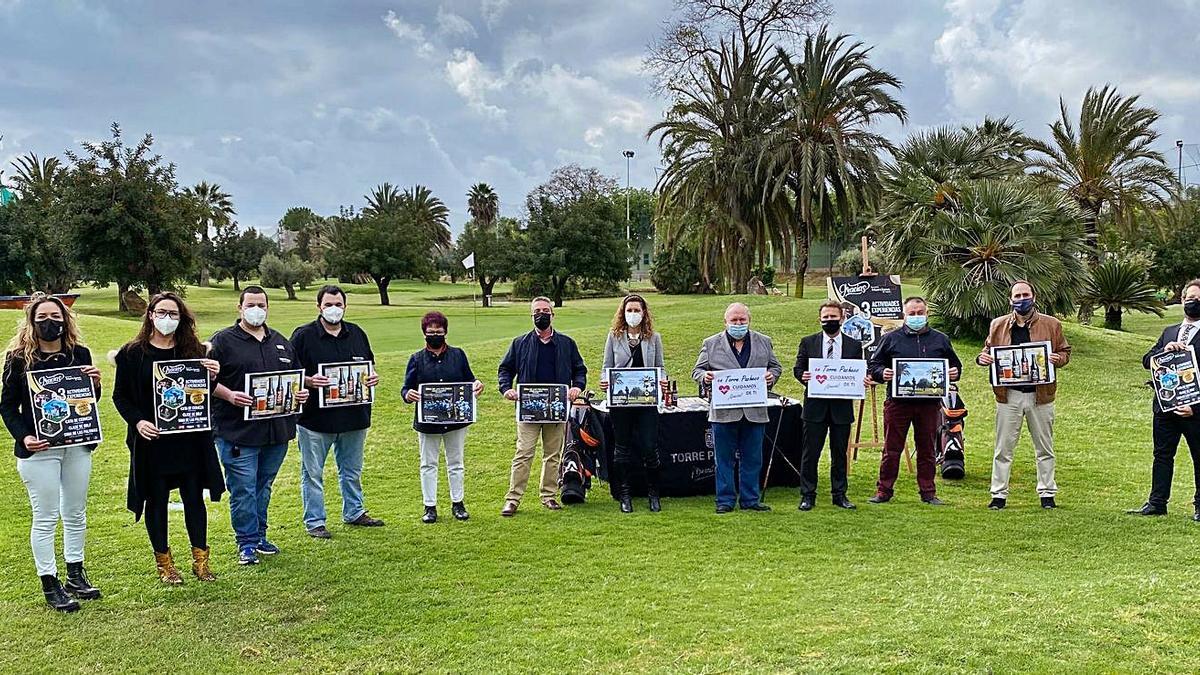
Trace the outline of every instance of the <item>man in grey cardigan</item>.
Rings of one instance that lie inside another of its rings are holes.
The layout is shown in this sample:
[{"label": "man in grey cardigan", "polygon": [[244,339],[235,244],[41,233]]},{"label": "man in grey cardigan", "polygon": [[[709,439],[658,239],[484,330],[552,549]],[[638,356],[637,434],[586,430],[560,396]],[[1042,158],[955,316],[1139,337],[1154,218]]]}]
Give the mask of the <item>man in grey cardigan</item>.
[{"label": "man in grey cardigan", "polygon": [[[738,500],[743,510],[770,511],[770,507],[760,502],[760,479],[763,443],[768,416],[766,408],[749,407],[745,408],[710,409],[708,418],[712,429],[716,462],[716,513],[730,513]],[[766,385],[772,388],[782,372],[782,366],[775,356],[771,339],[765,335],[750,330],[750,311],[744,303],[736,302],[729,305],[724,314],[725,330],[704,340],[692,376],[697,383],[710,384],[716,371],[746,368],[766,368]],[[737,484],[735,489],[734,469],[735,457],[740,459]]]}]

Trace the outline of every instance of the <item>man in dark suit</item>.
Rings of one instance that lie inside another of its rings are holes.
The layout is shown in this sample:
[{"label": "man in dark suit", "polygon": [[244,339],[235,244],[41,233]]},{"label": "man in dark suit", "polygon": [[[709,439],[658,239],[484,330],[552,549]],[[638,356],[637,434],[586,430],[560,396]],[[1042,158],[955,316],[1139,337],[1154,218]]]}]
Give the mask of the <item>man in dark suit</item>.
[{"label": "man in dark suit", "polygon": [[[1139,509],[1128,511],[1131,515],[1147,516],[1166,515],[1171,490],[1176,452],[1181,438],[1186,439],[1192,459],[1196,491],[1193,503],[1195,508],[1193,520],[1200,522],[1200,419],[1197,415],[1197,406],[1186,406],[1165,412],[1156,395],[1153,404],[1153,446],[1152,485],[1147,502]],[[1200,287],[1200,278],[1188,282],[1181,293],[1182,305],[1185,317],[1182,323],[1166,326],[1156,344],[1143,356],[1143,366],[1153,372],[1152,356],[1164,351],[1181,351],[1190,346],[1200,351]]]},{"label": "man in dark suit", "polygon": [[806,392],[802,416],[804,423],[804,445],[801,462],[801,511],[810,511],[815,503],[817,487],[817,470],[827,433],[830,439],[831,463],[831,488],[833,505],[845,509],[854,509],[855,505],[847,499],[847,450],[854,417],[852,400],[816,398],[808,397],[807,390],[812,375],[809,369],[809,359],[864,359],[861,342],[844,335],[841,330],[844,313],[840,304],[830,301],[820,307],[821,332],[803,338],[799,346],[793,373],[805,386]]}]

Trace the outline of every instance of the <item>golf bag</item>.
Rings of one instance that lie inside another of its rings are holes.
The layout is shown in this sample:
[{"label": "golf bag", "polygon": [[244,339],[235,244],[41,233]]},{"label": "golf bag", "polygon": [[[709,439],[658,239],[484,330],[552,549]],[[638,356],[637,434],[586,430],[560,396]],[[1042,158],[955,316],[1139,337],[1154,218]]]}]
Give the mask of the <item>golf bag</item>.
[{"label": "golf bag", "polygon": [[943,399],[940,414],[940,421],[938,443],[936,450],[936,462],[941,468],[941,476],[945,479],[962,479],[965,475],[964,432],[964,419],[968,412],[958,392],[957,386],[951,385],[947,394]]},{"label": "golf bag", "polygon": [[591,392],[587,392],[583,405],[573,405],[568,417],[568,429],[562,457],[559,479],[560,497],[563,504],[579,504],[584,502],[597,466],[597,454],[604,446],[604,433],[600,422],[590,405]]}]

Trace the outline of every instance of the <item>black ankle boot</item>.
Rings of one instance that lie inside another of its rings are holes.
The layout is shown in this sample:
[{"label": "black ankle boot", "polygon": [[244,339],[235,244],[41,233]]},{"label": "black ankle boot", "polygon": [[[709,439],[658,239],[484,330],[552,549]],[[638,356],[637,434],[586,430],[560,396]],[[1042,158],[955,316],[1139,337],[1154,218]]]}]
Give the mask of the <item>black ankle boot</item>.
[{"label": "black ankle boot", "polygon": [[67,575],[68,579],[65,585],[66,590],[79,599],[84,600],[89,600],[98,599],[102,596],[100,590],[92,586],[88,579],[82,562],[67,562]]},{"label": "black ankle boot", "polygon": [[47,603],[51,608],[61,612],[74,612],[80,610],[80,605],[76,600],[67,594],[63,586],[56,575],[42,575],[40,578],[42,583],[44,595]]},{"label": "black ankle boot", "polygon": [[661,511],[659,478],[660,478],[660,467],[647,467],[646,472],[649,508],[651,512],[657,512]]},{"label": "black ankle boot", "polygon": [[620,469],[618,488],[618,497],[621,513],[633,513],[633,507],[631,495],[630,472],[630,467],[624,464]]}]

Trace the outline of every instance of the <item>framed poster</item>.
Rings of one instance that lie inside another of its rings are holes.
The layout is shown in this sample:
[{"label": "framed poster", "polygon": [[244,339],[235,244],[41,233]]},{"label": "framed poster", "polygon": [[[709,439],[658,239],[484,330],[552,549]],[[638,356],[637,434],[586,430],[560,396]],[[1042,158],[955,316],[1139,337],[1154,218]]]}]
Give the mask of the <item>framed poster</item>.
[{"label": "framed poster", "polygon": [[568,386],[559,384],[517,384],[517,391],[518,397],[516,411],[516,418],[518,422],[531,423],[561,423],[566,422],[570,403],[568,399]]},{"label": "framed poster", "polygon": [[244,420],[268,419],[299,414],[301,407],[297,395],[303,387],[304,370],[287,370],[257,373],[246,373],[245,378],[245,391],[253,400],[252,406],[244,408]]},{"label": "framed poster", "polygon": [[330,379],[330,386],[318,388],[319,398],[319,408],[325,408],[372,404],[374,399],[374,387],[366,386],[366,380],[373,372],[373,363],[369,361],[354,361],[340,363],[318,364],[317,373]]},{"label": "framed poster", "polygon": [[154,393],[155,417],[154,423],[161,434],[170,434],[211,430],[211,404],[209,371],[197,360],[157,361],[152,366],[152,385]]},{"label": "framed poster", "polygon": [[992,386],[1002,387],[1019,386],[1030,386],[1055,382],[1056,375],[1054,365],[1050,360],[1052,349],[1050,342],[1044,341],[1016,345],[992,347],[990,351],[993,359],[990,369],[990,378]]},{"label": "framed poster", "polygon": [[867,362],[861,359],[810,359],[808,369],[811,375],[807,390],[809,398],[862,400],[866,398],[866,390],[865,379],[867,375]]},{"label": "framed poster", "polygon": [[843,334],[862,343],[866,359],[870,360],[883,333],[899,327],[903,321],[903,299],[900,276],[896,275],[881,275],[870,276],[828,277],[827,282],[827,298],[841,304],[844,311]]},{"label": "framed poster", "polygon": [[609,408],[618,407],[660,407],[662,400],[662,389],[660,385],[660,374],[657,367],[648,368],[611,368],[607,370],[608,391],[607,396],[607,404]]},{"label": "framed poster", "polygon": [[418,422],[425,424],[455,424],[474,423],[476,419],[476,399],[474,391],[474,383],[425,383],[418,386],[419,400],[417,404]]},{"label": "framed poster", "polygon": [[711,384],[711,405],[712,409],[758,407],[767,407],[768,390],[765,378],[766,368],[747,368],[716,371]]},{"label": "framed poster", "polygon": [[893,377],[891,381],[891,397],[896,398],[929,399],[939,399],[947,395],[949,383],[948,372],[949,368],[947,359],[909,358],[895,358],[892,363]]},{"label": "framed poster", "polygon": [[103,437],[100,424],[96,393],[93,380],[85,374],[80,366],[26,372],[36,439],[49,442],[51,448],[78,445],[88,445],[100,443]]},{"label": "framed poster", "polygon": [[1194,348],[1189,344],[1184,350],[1174,351],[1165,351],[1152,355],[1150,359],[1152,383],[1156,397],[1163,412],[1169,412],[1190,405],[1200,404],[1200,379],[1198,375],[1197,362]]}]

